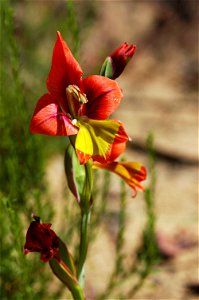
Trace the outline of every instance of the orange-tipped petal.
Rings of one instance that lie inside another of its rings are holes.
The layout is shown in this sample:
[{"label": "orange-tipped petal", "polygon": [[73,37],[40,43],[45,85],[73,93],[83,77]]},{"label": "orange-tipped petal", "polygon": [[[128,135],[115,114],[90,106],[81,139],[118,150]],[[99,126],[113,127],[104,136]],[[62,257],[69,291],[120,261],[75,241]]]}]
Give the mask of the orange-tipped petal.
[{"label": "orange-tipped petal", "polygon": [[59,97],[65,95],[65,90],[68,85],[72,85],[73,84],[79,86],[81,82],[82,70],[75,58],[73,56],[70,50],[60,34],[60,32],[57,32],[57,39],[54,47],[52,60],[52,64],[50,72],[48,76],[47,83],[47,87],[50,93],[55,96]]},{"label": "orange-tipped petal", "polygon": [[137,162],[113,162],[106,164],[102,164],[95,162],[93,166],[97,168],[99,168],[111,171],[120,176],[134,191],[135,192],[133,196],[137,196],[136,195],[138,189],[144,191],[144,189],[141,184],[141,181],[145,180],[147,174],[146,169],[141,163]]},{"label": "orange-tipped petal", "polygon": [[43,134],[47,135],[58,136],[65,136],[77,134],[78,130],[67,117],[62,111],[59,106],[50,94],[44,94],[39,100],[35,109],[30,125],[30,131],[33,133]]},{"label": "orange-tipped petal", "polygon": [[123,95],[119,86],[116,81],[110,79],[105,77],[96,75],[93,75],[88,77],[83,80],[83,86],[84,92],[87,96],[88,102],[84,107],[82,114],[86,115],[89,119],[102,120],[107,119],[115,110],[118,106],[121,100]]},{"label": "orange-tipped petal", "polygon": [[102,156],[96,155],[93,156],[93,160],[102,163],[100,164],[109,163],[113,161],[125,150],[126,146],[126,142],[127,142],[129,138],[125,131],[123,126],[122,123],[116,120],[111,120],[114,122],[118,125],[118,131],[115,135],[113,142],[110,144],[106,153],[106,156]]},{"label": "orange-tipped petal", "polygon": [[79,160],[80,164],[86,164],[91,157],[91,155],[89,154],[87,154],[77,149],[76,148],[76,153]]},{"label": "orange-tipped petal", "polygon": [[110,157],[110,161],[113,161],[120,156],[122,152],[126,149],[126,143],[129,139],[129,138],[121,122],[117,121],[115,122],[118,122],[120,125],[117,135],[116,135],[113,143],[111,147]]}]

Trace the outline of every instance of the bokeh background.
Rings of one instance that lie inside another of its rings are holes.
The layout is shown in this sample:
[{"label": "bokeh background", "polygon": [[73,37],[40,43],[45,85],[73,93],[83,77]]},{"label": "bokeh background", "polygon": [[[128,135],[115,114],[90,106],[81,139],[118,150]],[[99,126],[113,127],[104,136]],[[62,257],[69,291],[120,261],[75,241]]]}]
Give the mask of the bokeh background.
[{"label": "bokeh background", "polygon": [[[133,141],[128,144],[125,159],[141,162],[148,166],[148,157],[146,146],[146,139],[149,132],[153,132],[156,157],[156,187],[154,200],[156,219],[156,230],[158,246],[166,259],[156,266],[135,295],[121,298],[117,298],[117,292],[106,299],[195,299],[199,290],[197,265],[198,261],[197,237],[198,233],[197,196],[198,188],[198,6],[197,1],[170,0],[160,1],[80,1],[12,1],[2,0],[1,5],[1,97],[1,128],[2,132],[1,151],[1,222],[2,230],[1,255],[2,299],[64,299],[64,293],[57,280],[49,274],[47,265],[43,266],[37,255],[24,258],[22,251],[26,229],[31,219],[30,215],[32,211],[41,216],[44,222],[50,222],[62,237],[66,235],[64,210],[66,215],[75,210],[76,203],[71,200],[65,183],[63,159],[66,142],[64,138],[40,136],[34,136],[29,133],[29,122],[34,108],[39,97],[46,92],[46,79],[50,68],[52,52],[56,37],[56,31],[59,30],[80,63],[85,75],[98,74],[105,57],[125,41],[138,46],[135,55],[118,80],[124,94],[121,104],[113,117],[121,120]],[[105,289],[114,266],[115,253],[114,248],[118,225],[119,203],[119,183],[113,177],[107,199],[107,209],[96,230],[94,239],[90,246],[86,270],[86,287],[88,299],[96,299]],[[126,265],[134,254],[140,241],[146,221],[145,206],[141,192],[135,199],[131,199],[131,191],[127,189],[127,208],[124,247],[127,254]],[[132,277],[121,289],[124,295],[134,282]],[[73,243],[73,239],[66,242]]]}]

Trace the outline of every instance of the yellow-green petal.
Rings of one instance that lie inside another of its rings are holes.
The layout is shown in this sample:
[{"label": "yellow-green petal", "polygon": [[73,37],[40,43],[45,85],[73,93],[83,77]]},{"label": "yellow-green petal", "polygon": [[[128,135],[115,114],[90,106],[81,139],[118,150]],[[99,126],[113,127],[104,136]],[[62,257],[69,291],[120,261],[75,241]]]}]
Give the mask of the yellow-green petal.
[{"label": "yellow-green petal", "polygon": [[77,127],[78,125],[79,129],[76,139],[75,147],[78,151],[82,152],[87,155],[91,156],[95,156],[98,155],[105,158],[109,149],[109,147],[113,142],[118,132],[120,125],[121,124],[113,120],[94,120],[86,118],[81,118],[83,119],[78,120]]}]

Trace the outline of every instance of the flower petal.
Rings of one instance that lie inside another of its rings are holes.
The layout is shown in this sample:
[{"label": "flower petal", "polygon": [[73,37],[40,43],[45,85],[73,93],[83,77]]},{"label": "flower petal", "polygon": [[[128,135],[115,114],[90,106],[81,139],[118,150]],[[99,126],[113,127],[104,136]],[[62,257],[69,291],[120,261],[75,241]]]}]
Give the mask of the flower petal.
[{"label": "flower petal", "polygon": [[89,129],[87,126],[81,125],[78,133],[77,136],[75,144],[76,151],[80,164],[85,164],[91,157],[93,153],[93,142],[90,133]]},{"label": "flower petal", "polygon": [[46,223],[41,224],[36,221],[32,221],[30,225],[26,234],[26,241],[24,247],[24,253],[25,255],[30,252],[40,252],[41,256],[40,257],[41,260],[45,262],[50,261],[51,258],[59,253],[59,239],[53,230],[50,229],[51,225],[52,224],[44,224]]},{"label": "flower petal", "polygon": [[146,169],[141,163],[137,162],[112,162],[107,164],[103,164],[97,163],[95,162],[93,166],[97,168],[105,169],[110,171],[113,172],[118,175],[123,179],[124,179],[127,184],[133,189],[135,193],[133,196],[136,196],[137,190],[137,189],[141,189],[143,191],[144,189],[140,183],[142,181],[146,179],[146,173],[147,175]]},{"label": "flower petal", "polygon": [[102,163],[111,161],[117,157],[124,150],[126,142],[129,139],[123,128],[120,122],[113,120],[106,120],[104,121],[100,120],[96,120],[88,119],[85,121],[80,120],[78,123],[79,129],[76,140],[75,145],[76,150],[80,163],[84,164],[92,157],[94,161],[97,161]]},{"label": "flower petal", "polygon": [[49,91],[51,94],[59,97],[65,95],[65,90],[68,85],[73,84],[79,86],[80,82],[81,82],[82,70],[75,58],[73,56],[70,50],[60,34],[60,32],[57,32],[58,37],[57,38],[54,48],[52,60],[52,64],[50,72],[47,81],[47,87]]},{"label": "flower petal", "polygon": [[83,164],[87,162],[89,158],[93,157],[93,160],[101,162],[106,162],[112,160],[111,153],[112,146],[118,136],[118,141],[121,143],[127,140],[129,138],[126,136],[123,137],[118,135],[120,129],[121,123],[113,120],[104,120],[106,121],[89,119],[85,121],[80,120],[78,123],[79,129],[76,140],[75,145],[76,151],[81,164]]},{"label": "flower petal", "polygon": [[[109,162],[115,160],[126,148],[126,143],[129,139],[128,135],[127,135],[121,122],[115,120],[116,123],[117,121],[120,126],[117,135],[115,137],[113,144],[111,145],[109,154],[107,158],[107,162],[108,160]],[[104,161],[102,160],[99,162],[104,163]],[[109,156],[109,160],[108,158]]]},{"label": "flower petal", "polygon": [[44,94],[39,100],[35,109],[30,125],[30,130],[32,133],[36,133],[49,135],[56,136],[65,136],[77,134],[78,130],[71,122],[71,120],[67,118],[67,117],[61,110],[59,106],[50,94]]},{"label": "flower petal", "polygon": [[96,75],[93,75],[88,77],[83,80],[83,90],[87,97],[88,101],[84,107],[82,114],[86,115],[89,119],[102,120],[107,119],[115,110],[118,106],[121,100],[123,95],[119,86],[117,82],[105,77]]}]

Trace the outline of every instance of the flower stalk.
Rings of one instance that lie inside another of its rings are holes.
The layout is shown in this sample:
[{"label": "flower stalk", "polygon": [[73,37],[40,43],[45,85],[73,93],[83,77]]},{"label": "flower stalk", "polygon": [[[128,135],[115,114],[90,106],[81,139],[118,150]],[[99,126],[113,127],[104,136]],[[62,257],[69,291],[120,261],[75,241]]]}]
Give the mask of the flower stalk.
[{"label": "flower stalk", "polygon": [[81,220],[80,239],[80,247],[79,260],[77,270],[77,277],[79,281],[80,286],[83,287],[84,285],[84,266],[87,254],[88,246],[88,237],[90,218],[90,210],[87,212],[83,212],[81,216]]},{"label": "flower stalk", "polygon": [[92,163],[90,160],[85,166],[84,164],[85,170],[85,180],[84,191],[82,199],[80,199],[81,215],[80,239],[79,258],[79,260],[77,268],[77,277],[79,281],[81,286],[83,287],[84,283],[84,266],[87,254],[89,237],[88,232],[89,234],[89,229],[91,210],[92,200],[91,202],[92,196],[91,197],[92,185]]}]

